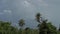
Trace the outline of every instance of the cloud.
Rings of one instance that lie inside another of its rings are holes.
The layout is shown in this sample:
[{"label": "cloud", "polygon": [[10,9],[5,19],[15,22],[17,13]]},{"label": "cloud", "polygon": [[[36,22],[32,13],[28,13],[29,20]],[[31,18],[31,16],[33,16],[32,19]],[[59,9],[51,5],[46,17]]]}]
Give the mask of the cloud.
[{"label": "cloud", "polygon": [[28,1],[24,1],[23,3],[25,7],[29,7],[31,5]]},{"label": "cloud", "polygon": [[3,15],[8,13],[9,14],[13,13],[12,12],[11,10],[2,10],[4,11],[0,12],[0,15]]},{"label": "cloud", "polygon": [[48,6],[48,4],[43,0],[26,0],[35,5],[44,6]]},{"label": "cloud", "polygon": [[3,10],[4,13],[7,13],[11,14],[13,12],[10,10]]}]

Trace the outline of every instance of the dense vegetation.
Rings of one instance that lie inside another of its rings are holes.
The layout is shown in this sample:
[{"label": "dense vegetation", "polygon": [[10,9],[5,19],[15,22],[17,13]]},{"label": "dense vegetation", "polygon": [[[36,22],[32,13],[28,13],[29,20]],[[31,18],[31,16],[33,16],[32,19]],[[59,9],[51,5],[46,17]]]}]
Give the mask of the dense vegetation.
[{"label": "dense vegetation", "polygon": [[60,34],[60,29],[56,30],[58,29],[53,25],[52,24],[50,21],[49,23],[47,19],[42,19],[41,15],[42,14],[38,13],[36,15],[36,21],[40,24],[37,25],[38,29],[31,29],[28,27],[27,26],[24,30],[23,27],[25,24],[25,23],[24,19],[20,19],[19,22],[20,29],[19,29],[10,25],[12,24],[9,22],[0,21],[0,34]]}]

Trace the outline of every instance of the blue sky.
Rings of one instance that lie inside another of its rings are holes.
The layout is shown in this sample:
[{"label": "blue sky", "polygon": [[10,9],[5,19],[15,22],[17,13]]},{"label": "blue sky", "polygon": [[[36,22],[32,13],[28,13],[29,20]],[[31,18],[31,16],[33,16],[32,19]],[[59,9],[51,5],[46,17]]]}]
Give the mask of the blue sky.
[{"label": "blue sky", "polygon": [[[46,18],[54,24],[52,25],[56,25],[54,26],[58,27],[60,23],[60,15],[59,17],[60,13],[60,0],[0,0],[0,20],[5,21],[9,21],[13,22],[12,25],[14,26],[18,26],[17,23],[18,25],[18,20],[22,18],[26,21],[26,25],[25,26],[33,28],[34,27],[35,29],[38,23],[35,22],[35,14],[38,12],[40,12],[44,18]],[[33,24],[34,24],[34,25],[33,26]]]}]

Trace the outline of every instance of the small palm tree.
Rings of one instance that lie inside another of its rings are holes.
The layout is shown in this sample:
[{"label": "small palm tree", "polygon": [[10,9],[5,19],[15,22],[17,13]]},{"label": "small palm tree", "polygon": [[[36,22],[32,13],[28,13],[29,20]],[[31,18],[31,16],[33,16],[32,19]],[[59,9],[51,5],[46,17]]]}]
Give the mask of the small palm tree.
[{"label": "small palm tree", "polygon": [[25,24],[23,19],[20,19],[19,22],[19,26],[21,27],[20,30],[20,34],[22,34],[22,28],[24,24]]},{"label": "small palm tree", "polygon": [[19,21],[19,26],[23,27],[24,23],[25,24],[23,19],[22,19],[20,20]]}]

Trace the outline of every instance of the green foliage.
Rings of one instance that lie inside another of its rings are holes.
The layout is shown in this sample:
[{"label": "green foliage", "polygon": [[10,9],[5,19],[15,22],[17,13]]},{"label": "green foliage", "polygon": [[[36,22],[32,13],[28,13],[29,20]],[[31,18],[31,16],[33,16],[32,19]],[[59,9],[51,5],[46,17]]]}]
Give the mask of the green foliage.
[{"label": "green foliage", "polygon": [[39,31],[40,29],[39,34],[47,34],[48,29],[47,24],[46,22],[48,21],[45,20],[41,22],[43,23],[40,24]]},{"label": "green foliage", "polygon": [[52,34],[57,34],[57,30],[55,26],[50,23],[52,22],[48,22],[47,25],[49,28],[49,32],[54,33]]},{"label": "green foliage", "polygon": [[39,28],[40,32],[39,30],[39,34],[57,34],[57,30],[55,26],[53,26],[49,21],[48,24],[46,20],[45,20],[40,24]]},{"label": "green foliage", "polygon": [[11,25],[9,22],[6,22],[0,21],[0,33],[3,34],[11,34],[15,33],[16,34],[15,30],[16,32],[16,28],[12,26]]}]

